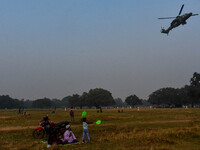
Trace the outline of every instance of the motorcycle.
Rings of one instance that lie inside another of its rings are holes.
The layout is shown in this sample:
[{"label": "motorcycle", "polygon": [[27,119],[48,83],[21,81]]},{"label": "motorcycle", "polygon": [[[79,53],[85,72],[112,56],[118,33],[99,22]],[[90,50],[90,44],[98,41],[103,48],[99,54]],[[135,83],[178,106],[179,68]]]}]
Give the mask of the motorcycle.
[{"label": "motorcycle", "polygon": [[45,118],[44,116],[43,120],[40,121],[40,127],[35,128],[33,132],[33,137],[36,139],[41,139],[46,135],[48,135],[52,133],[56,133],[58,135],[63,135],[66,130],[65,126],[69,124],[69,122],[68,121],[64,121],[57,123],[52,122],[52,120],[50,123],[48,117]]}]

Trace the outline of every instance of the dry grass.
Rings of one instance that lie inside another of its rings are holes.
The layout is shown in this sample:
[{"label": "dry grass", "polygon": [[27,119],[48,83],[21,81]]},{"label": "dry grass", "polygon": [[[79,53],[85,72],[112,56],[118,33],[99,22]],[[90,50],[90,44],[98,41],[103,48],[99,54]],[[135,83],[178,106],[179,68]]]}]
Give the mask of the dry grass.
[{"label": "dry grass", "polygon": [[[195,150],[200,149],[199,143],[200,139],[200,109],[187,109],[189,110],[181,109],[141,109],[138,111],[135,109],[125,109],[123,113],[117,113],[117,110],[109,109],[101,113],[96,113],[96,110],[87,110],[87,117],[88,121],[96,122],[96,120],[102,120],[102,124],[100,125],[93,124],[89,126],[89,130],[91,138],[91,142],[86,144],[77,144],[62,146],[55,145],[48,149],[52,150],[79,149],[117,149],[121,150],[125,149],[144,150],[176,150],[180,149],[185,150]],[[55,115],[51,114],[51,110],[28,110],[30,117],[19,115],[11,111],[0,111],[0,129],[8,127],[13,130],[0,130],[0,150],[8,149],[33,150],[46,149],[44,144],[41,143],[41,140],[36,140],[32,138],[32,129],[26,128],[29,126],[36,127],[43,116],[48,113],[51,120],[57,122],[69,119],[68,113],[63,110],[57,110]],[[84,110],[76,110],[75,115],[75,121],[71,123],[73,131],[78,138],[81,139],[82,133],[82,126],[80,120],[81,112]],[[22,129],[14,128],[21,126]]]}]

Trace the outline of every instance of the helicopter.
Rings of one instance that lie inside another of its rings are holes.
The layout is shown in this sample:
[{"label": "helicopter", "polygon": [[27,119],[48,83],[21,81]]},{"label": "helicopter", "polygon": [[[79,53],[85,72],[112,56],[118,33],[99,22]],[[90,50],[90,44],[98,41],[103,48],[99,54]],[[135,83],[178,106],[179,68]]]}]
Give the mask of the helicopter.
[{"label": "helicopter", "polygon": [[161,33],[164,33],[168,35],[169,31],[172,30],[172,29],[177,27],[182,24],[183,25],[187,24],[186,20],[192,16],[195,16],[199,14],[193,14],[192,12],[184,14],[185,15],[181,15],[182,9],[183,11],[184,3],[181,8],[177,17],[171,17],[157,18],[160,19],[174,19],[171,23],[170,27],[169,28],[165,30],[164,28],[161,29]]}]

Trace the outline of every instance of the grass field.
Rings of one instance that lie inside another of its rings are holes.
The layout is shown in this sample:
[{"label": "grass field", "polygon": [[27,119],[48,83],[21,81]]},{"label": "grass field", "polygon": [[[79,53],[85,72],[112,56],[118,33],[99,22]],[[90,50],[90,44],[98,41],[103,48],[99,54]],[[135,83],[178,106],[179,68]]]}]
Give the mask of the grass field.
[{"label": "grass field", "polygon": [[[167,150],[200,150],[200,109],[195,108],[193,109],[185,109],[181,108],[173,109],[154,109],[144,108],[139,111],[136,109],[124,109],[124,113],[118,113],[116,109],[103,109],[103,113],[98,113],[93,109],[87,109],[87,120],[94,122],[94,124],[89,125],[89,129],[91,140],[91,142],[84,144],[76,144],[64,146],[53,146],[48,150],[77,149],[104,149],[116,149],[153,150],[160,150],[158,149]],[[44,144],[41,143],[41,140],[37,140],[32,137],[33,128],[38,126],[40,121],[44,115],[49,114],[50,121],[58,122],[66,120],[70,120],[69,111],[65,111],[62,109],[57,109],[55,114],[51,114],[52,110],[27,110],[27,116],[17,114],[15,110],[0,110],[0,150],[6,149],[11,150],[19,149],[24,150],[38,150],[47,149]],[[75,121],[70,122],[72,130],[77,138],[81,140],[82,134],[82,130],[81,115],[83,110],[75,110]],[[101,120],[103,122],[99,125],[95,124],[96,120]],[[47,140],[46,136],[43,140]]]}]

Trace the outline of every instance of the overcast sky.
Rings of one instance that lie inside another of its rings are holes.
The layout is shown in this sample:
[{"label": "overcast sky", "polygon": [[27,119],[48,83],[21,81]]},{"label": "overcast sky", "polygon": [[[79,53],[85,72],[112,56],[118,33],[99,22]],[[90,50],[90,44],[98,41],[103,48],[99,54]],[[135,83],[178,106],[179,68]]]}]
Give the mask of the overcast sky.
[{"label": "overcast sky", "polygon": [[154,91],[164,87],[169,87],[180,88],[188,83],[194,72],[200,72],[200,16],[195,16],[188,19],[186,25],[178,27],[170,32],[168,36],[160,33],[161,27],[168,28],[172,20],[158,20],[157,17],[166,17],[177,16],[182,4],[185,4],[182,14],[190,12],[196,13],[200,13],[200,0],[0,0],[0,95],[9,95],[14,98],[32,100],[45,97],[62,99],[63,97],[77,93],[81,94],[95,88],[103,88],[109,90],[115,98],[119,97],[123,99],[132,94],[136,94],[140,98],[147,98]]}]

